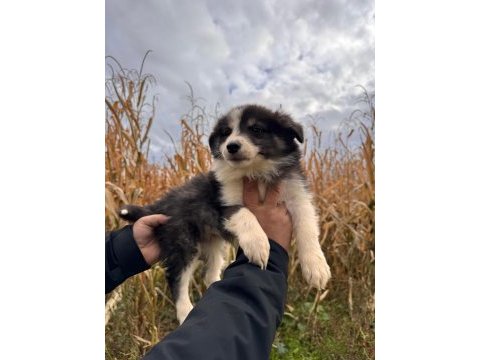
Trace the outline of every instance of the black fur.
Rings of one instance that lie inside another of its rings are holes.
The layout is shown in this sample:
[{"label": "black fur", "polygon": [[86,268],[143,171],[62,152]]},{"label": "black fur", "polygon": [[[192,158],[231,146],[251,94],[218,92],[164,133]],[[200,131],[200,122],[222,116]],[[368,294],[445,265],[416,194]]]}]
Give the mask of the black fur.
[{"label": "black fur", "polygon": [[153,204],[143,207],[128,205],[122,208],[128,211],[128,215],[119,214],[126,220],[134,222],[143,216],[154,214],[164,214],[171,217],[165,224],[157,228],[156,235],[161,245],[161,260],[166,269],[167,280],[175,302],[177,298],[177,292],[176,285],[182,270],[186,268],[198,251],[197,244],[209,240],[214,233],[229,241],[234,241],[234,236],[223,228],[223,216],[232,212],[232,207],[223,206],[220,202],[220,184],[215,178],[213,172],[198,175],[182,186],[169,191],[165,196]]}]

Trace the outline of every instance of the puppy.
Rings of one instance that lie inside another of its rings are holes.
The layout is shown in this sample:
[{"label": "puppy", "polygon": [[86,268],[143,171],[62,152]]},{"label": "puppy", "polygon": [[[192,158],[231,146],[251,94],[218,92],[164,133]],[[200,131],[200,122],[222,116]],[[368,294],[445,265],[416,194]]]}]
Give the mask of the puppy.
[{"label": "puppy", "polygon": [[297,141],[302,143],[304,139],[302,126],[292,120],[291,116],[279,111],[272,111],[259,105],[245,105],[234,108],[218,120],[209,138],[209,144],[213,157],[213,167],[210,172],[198,175],[182,186],[173,189],[155,203],[144,207],[129,205],[122,207],[119,214],[124,220],[135,221],[144,216],[157,213],[165,214],[171,217],[167,223],[158,228],[156,234],[161,244],[161,260],[166,269],[166,276],[176,307],[178,321],[182,323],[192,308],[188,290],[190,281],[199,260],[204,260],[206,267],[204,279],[207,286],[219,279],[223,268],[226,243],[238,244],[250,261],[264,270],[267,265],[270,247],[268,239],[254,215],[243,204],[243,177],[259,180],[259,193],[264,196],[267,185],[283,181],[284,186],[281,198],[285,203],[293,221],[293,235],[296,240],[299,259],[304,277],[310,286],[324,288],[331,275],[330,270],[320,246],[318,217],[306,184],[306,179],[300,164],[301,154]]}]

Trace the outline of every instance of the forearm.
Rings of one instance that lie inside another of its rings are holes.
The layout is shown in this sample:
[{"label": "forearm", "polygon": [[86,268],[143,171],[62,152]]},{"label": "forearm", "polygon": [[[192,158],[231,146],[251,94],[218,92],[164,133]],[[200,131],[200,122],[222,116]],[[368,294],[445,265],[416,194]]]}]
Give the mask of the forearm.
[{"label": "forearm", "polygon": [[287,278],[288,254],[281,246],[270,240],[271,249],[267,269],[263,270],[251,264],[240,249],[236,261],[229,266],[225,271],[223,280],[213,283],[191,312],[182,325],[167,336],[148,353],[144,359],[215,359],[268,359],[276,330],[280,323],[283,314],[287,289]]},{"label": "forearm", "polygon": [[105,293],[108,293],[128,278],[149,268],[144,258],[133,237],[132,226],[129,225],[119,230],[106,234],[105,250],[106,254],[105,271]]}]

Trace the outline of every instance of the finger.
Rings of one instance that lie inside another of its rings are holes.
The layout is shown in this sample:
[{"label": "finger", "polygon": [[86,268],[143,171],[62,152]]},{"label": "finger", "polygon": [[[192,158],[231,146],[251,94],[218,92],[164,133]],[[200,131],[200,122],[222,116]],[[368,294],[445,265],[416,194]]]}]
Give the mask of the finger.
[{"label": "finger", "polygon": [[243,181],[244,186],[243,197],[243,201],[245,206],[256,205],[260,204],[259,203],[259,198],[258,185],[257,181],[251,180],[247,178],[244,178]]},{"label": "finger", "polygon": [[141,222],[146,225],[153,228],[157,227],[167,222],[170,218],[171,217],[161,214],[156,214],[152,215],[146,216],[137,221]]},{"label": "finger", "polygon": [[283,189],[283,184],[284,183],[280,182],[275,184],[268,187],[267,192],[264,203],[265,204],[272,206],[276,206],[278,204],[280,197],[280,195]]}]

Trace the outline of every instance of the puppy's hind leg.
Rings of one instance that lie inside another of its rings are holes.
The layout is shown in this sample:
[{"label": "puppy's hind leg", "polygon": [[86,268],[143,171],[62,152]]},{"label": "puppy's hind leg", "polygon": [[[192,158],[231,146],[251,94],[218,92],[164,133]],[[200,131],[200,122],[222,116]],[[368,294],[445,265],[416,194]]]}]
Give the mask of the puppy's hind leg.
[{"label": "puppy's hind leg", "polygon": [[202,246],[202,251],[206,258],[206,269],[204,278],[204,282],[207,288],[213,283],[221,279],[220,276],[224,266],[227,244],[223,239],[219,238],[214,238],[216,239],[211,239],[211,243]]},{"label": "puppy's hind leg", "polygon": [[192,257],[192,259],[183,267],[178,266],[178,263],[167,267],[167,279],[175,305],[177,318],[181,325],[193,307],[189,294],[189,284],[198,265],[198,253]]}]

